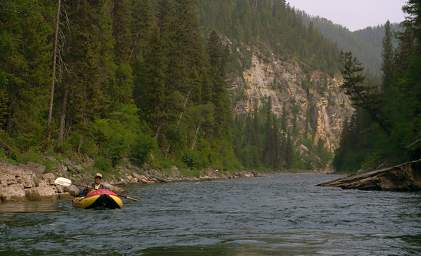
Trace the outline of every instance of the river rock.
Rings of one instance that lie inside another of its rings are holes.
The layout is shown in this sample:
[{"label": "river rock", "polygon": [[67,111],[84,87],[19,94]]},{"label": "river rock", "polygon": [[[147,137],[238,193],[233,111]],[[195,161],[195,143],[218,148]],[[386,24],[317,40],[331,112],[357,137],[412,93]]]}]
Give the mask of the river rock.
[{"label": "river rock", "polygon": [[416,161],[410,162],[391,167],[346,177],[320,184],[317,186],[334,187],[339,187],[343,189],[375,190],[388,191],[421,191],[421,159]]},{"label": "river rock", "polygon": [[0,202],[5,201],[17,200],[21,200],[25,198],[26,194],[24,188],[25,187],[21,184],[10,184],[12,185],[5,186],[1,186],[0,189]]},{"label": "river rock", "polygon": [[77,186],[73,185],[67,187],[63,187],[59,186],[57,187],[63,189],[63,192],[66,192],[73,196],[77,196],[79,195],[81,191],[80,190]]},{"label": "river rock", "polygon": [[44,198],[54,198],[58,196],[57,190],[52,186],[43,181],[44,182],[41,182],[39,186],[26,190],[25,191],[25,195],[26,199],[31,200],[40,200]]},{"label": "river rock", "polygon": [[148,184],[155,183],[149,179],[149,178],[144,175],[134,174],[136,176],[138,184],[139,183]]},{"label": "river rock", "polygon": [[10,201],[33,200],[38,200],[45,198],[57,197],[64,192],[63,188],[58,188],[54,183],[56,176],[51,173],[44,173],[45,168],[33,164],[27,165],[12,165],[5,163],[0,163],[0,201]]},{"label": "river rock", "polygon": [[47,173],[42,175],[42,179],[49,185],[53,185],[55,184],[54,182],[56,178],[56,176],[52,173]]},{"label": "river rock", "polygon": [[127,183],[138,183],[138,178],[134,175],[127,175],[126,180],[127,178]]}]

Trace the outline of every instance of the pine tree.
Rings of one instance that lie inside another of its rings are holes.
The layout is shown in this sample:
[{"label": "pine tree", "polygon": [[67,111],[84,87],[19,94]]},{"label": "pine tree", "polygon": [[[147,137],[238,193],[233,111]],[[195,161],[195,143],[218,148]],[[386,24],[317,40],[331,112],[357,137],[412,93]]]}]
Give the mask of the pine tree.
[{"label": "pine tree", "polygon": [[409,68],[411,57],[414,53],[414,49],[415,47],[414,45],[415,41],[414,32],[412,28],[410,23],[406,22],[402,23],[403,27],[403,31],[398,33],[399,44],[396,55],[395,59],[395,64],[396,72],[400,74],[401,75],[405,73]]},{"label": "pine tree", "polygon": [[409,30],[412,34],[414,41],[413,45],[414,47],[413,53],[409,56],[408,69],[403,75],[405,81],[404,85],[406,90],[405,97],[405,112],[408,113],[407,116],[406,124],[413,128],[407,148],[409,151],[412,159],[418,159],[421,154],[421,109],[421,76],[420,72],[421,68],[421,0],[408,0],[406,6],[404,6],[404,10],[408,15],[405,21]]},{"label": "pine tree", "polygon": [[276,160],[276,146],[279,142],[275,140],[275,134],[276,132],[274,128],[273,114],[272,111],[272,100],[273,99],[269,98],[264,109],[266,117],[265,116],[266,121],[264,129],[265,131],[264,146],[262,158],[267,166],[274,167]]},{"label": "pine tree", "polygon": [[0,36],[0,80],[2,119],[1,123],[8,133],[19,141],[19,147],[24,148],[40,146],[43,142],[45,135],[46,120],[43,119],[48,108],[48,87],[51,80],[50,76],[51,72],[50,64],[52,44],[49,40],[53,27],[45,22],[51,10],[44,1],[3,0],[0,5],[0,25],[1,29]]},{"label": "pine tree", "polygon": [[[67,66],[70,72],[66,72],[63,79],[62,86],[65,86],[63,92],[69,91],[61,95],[63,106],[62,105],[61,115],[65,121],[60,129],[62,131],[68,130],[70,124],[79,134],[79,139],[78,150],[83,146],[83,139],[89,131],[89,123],[96,118],[105,116],[109,112],[113,96],[108,93],[114,91],[112,86],[115,84],[115,70],[116,66],[114,62],[113,53],[114,41],[112,37],[112,0],[106,0],[94,2],[85,0],[66,2],[65,8],[68,14],[71,29],[67,31],[65,47],[63,51],[63,59]],[[64,134],[60,134],[60,138],[64,138]]]},{"label": "pine tree", "polygon": [[132,44],[130,52],[130,62],[134,65],[142,60],[143,56],[143,51],[146,49],[151,37],[153,33],[154,26],[156,26],[156,16],[155,18],[153,7],[150,0],[140,0],[142,1],[135,0],[132,5],[132,21],[131,30],[132,34],[131,36],[132,40]]},{"label": "pine tree", "polygon": [[411,26],[414,32],[416,39],[417,44],[416,47],[419,54],[421,51],[421,4],[420,0],[408,0],[407,4],[403,7],[403,9],[408,15],[405,21],[405,22]]},{"label": "pine tree", "polygon": [[228,134],[231,126],[232,116],[230,98],[227,90],[225,64],[226,66],[226,57],[227,53],[225,47],[223,47],[221,40],[214,30],[210,35],[208,42],[208,51],[210,66],[210,76],[211,84],[210,88],[206,87],[202,88],[202,99],[208,99],[215,105],[215,125],[214,130],[217,135]]},{"label": "pine tree", "polygon": [[145,45],[147,50],[144,51],[144,58],[137,68],[139,72],[138,76],[136,77],[135,90],[135,100],[140,110],[142,119],[143,119],[147,122],[154,132],[156,137],[159,137],[161,129],[166,123],[164,119],[165,115],[165,94],[166,96],[165,87],[165,83],[163,70],[163,53],[161,47],[159,30],[156,24],[152,30],[153,32],[148,45]]},{"label": "pine tree", "polygon": [[383,75],[383,91],[387,91],[388,89],[391,85],[393,77],[393,61],[394,55],[392,41],[392,35],[391,26],[389,20],[385,25],[385,36],[383,42],[383,63],[382,67]]},{"label": "pine tree", "polygon": [[113,99],[114,104],[127,104],[132,100],[133,82],[133,77],[132,70],[130,63],[131,48],[133,44],[132,39],[131,27],[132,23],[131,8],[131,0],[113,0],[112,18],[113,30],[113,38],[115,42],[114,48],[115,58],[115,62],[117,65],[115,77],[116,77],[115,84],[111,88],[110,94],[114,96]]},{"label": "pine tree", "polygon": [[112,11],[113,23],[113,37],[115,41],[115,46],[114,46],[116,62],[119,63],[128,63],[129,61],[130,54],[132,42],[131,23],[132,25],[131,8],[132,8],[131,3],[132,0],[113,0],[113,7]]},{"label": "pine tree", "polygon": [[287,132],[285,148],[285,166],[288,170],[289,169],[293,167],[294,153],[294,148],[293,143],[290,132]]},{"label": "pine tree", "polygon": [[383,128],[385,132],[390,133],[390,125],[387,120],[385,116],[382,112],[381,105],[382,100],[373,88],[363,82],[367,79],[363,74],[364,69],[361,63],[354,57],[353,57],[351,52],[347,52],[343,54],[344,62],[344,68],[342,72],[344,82],[342,86],[345,90],[345,93],[349,95],[351,99],[354,106],[365,110],[369,113],[373,120],[377,122]]}]

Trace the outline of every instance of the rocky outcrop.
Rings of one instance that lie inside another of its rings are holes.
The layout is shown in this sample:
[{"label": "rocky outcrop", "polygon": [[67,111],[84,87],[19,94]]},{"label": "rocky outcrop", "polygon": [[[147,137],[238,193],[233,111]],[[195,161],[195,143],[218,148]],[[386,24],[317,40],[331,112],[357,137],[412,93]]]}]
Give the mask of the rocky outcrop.
[{"label": "rocky outcrop", "polygon": [[314,145],[323,144],[327,151],[333,153],[339,144],[344,123],[352,116],[353,110],[350,101],[341,88],[342,81],[339,76],[333,76],[307,67],[303,64],[291,59],[284,59],[278,56],[260,53],[258,49],[242,49],[247,52],[242,55],[251,55],[250,62],[240,76],[234,74],[231,78],[230,82],[234,96],[235,114],[249,113],[258,107],[269,97],[271,98],[273,113],[286,121],[288,129],[294,129],[298,134],[294,139],[298,150],[304,154],[309,150],[302,142],[303,138],[310,139]]},{"label": "rocky outcrop", "polygon": [[44,173],[44,167],[33,165],[26,165],[16,166],[3,163],[0,163],[0,202],[4,201],[19,200],[38,200],[42,198],[55,198],[65,194],[63,188],[55,186],[54,181],[56,177],[53,173]]},{"label": "rocky outcrop", "polygon": [[375,190],[388,191],[421,191],[421,160],[419,160],[392,167],[360,174],[350,176],[321,184],[318,186],[331,187],[338,187],[344,189]]}]

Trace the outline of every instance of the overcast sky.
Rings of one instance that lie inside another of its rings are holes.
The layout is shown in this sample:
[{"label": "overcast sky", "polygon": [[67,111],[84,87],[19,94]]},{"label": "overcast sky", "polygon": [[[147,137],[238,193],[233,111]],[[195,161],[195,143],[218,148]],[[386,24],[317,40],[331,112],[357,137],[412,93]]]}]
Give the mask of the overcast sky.
[{"label": "overcast sky", "polygon": [[385,23],[388,19],[392,22],[402,22],[405,16],[402,11],[402,7],[406,2],[406,0],[287,0],[291,5],[306,12],[311,15],[324,17],[338,24],[348,27],[352,31],[364,28],[370,26],[374,26]]}]

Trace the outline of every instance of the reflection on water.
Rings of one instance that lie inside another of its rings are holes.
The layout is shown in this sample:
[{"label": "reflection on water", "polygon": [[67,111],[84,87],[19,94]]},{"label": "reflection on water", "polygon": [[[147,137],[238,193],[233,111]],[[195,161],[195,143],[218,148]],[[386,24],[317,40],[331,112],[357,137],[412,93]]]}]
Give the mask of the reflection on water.
[{"label": "reflection on water", "polygon": [[186,255],[195,256],[206,256],[219,255],[223,256],[227,255],[235,255],[234,249],[220,245],[212,247],[198,247],[200,246],[182,247],[183,246],[177,247],[156,248],[148,249],[143,251],[142,255],[147,256],[159,256],[163,255],[174,256],[182,256]]},{"label": "reflection on water", "polygon": [[0,205],[0,255],[144,255],[149,256],[162,255],[187,256],[204,255],[251,256],[286,255],[421,255],[421,194],[409,193],[350,191],[316,187],[317,183],[335,178],[335,176],[287,174],[261,178],[194,183],[180,183],[129,187],[129,194],[143,199],[138,202],[126,202],[125,209],[101,211],[74,209],[69,201],[17,203]]},{"label": "reflection on water", "polygon": [[16,202],[0,203],[0,214],[5,213],[34,213],[39,212],[37,213],[46,212],[55,212],[59,211],[56,201],[34,201],[30,202]]}]

